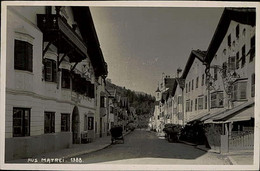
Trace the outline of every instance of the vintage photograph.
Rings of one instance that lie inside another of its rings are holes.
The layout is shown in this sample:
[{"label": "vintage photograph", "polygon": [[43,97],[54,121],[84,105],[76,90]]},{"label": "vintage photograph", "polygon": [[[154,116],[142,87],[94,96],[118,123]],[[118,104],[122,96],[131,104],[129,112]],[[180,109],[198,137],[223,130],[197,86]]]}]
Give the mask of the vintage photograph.
[{"label": "vintage photograph", "polygon": [[4,80],[4,91],[3,112],[4,118],[3,122],[4,163],[11,168],[17,164],[27,164],[23,166],[45,164],[49,167],[64,164],[83,166],[90,164],[103,165],[145,165],[154,166],[167,165],[173,168],[178,165],[189,167],[194,165],[219,167],[228,166],[254,166],[260,162],[255,160],[255,136],[256,116],[255,112],[256,38],[256,19],[257,9],[255,4],[247,5],[205,7],[165,6],[133,6],[79,5],[71,3],[49,3],[41,5],[22,5],[11,3],[2,7],[4,28],[2,39],[1,72],[1,80]]}]

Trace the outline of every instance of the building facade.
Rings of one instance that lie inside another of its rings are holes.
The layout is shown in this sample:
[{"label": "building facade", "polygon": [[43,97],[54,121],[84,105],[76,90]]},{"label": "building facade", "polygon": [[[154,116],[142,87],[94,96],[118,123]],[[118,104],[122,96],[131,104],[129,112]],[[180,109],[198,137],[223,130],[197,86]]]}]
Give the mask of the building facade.
[{"label": "building facade", "polygon": [[[41,153],[58,150],[58,149],[70,147],[72,143],[81,143],[82,137],[87,133],[90,138],[95,138],[94,133],[95,129],[94,122],[97,118],[96,114],[96,89],[99,85],[95,81],[100,77],[107,74],[106,64],[102,60],[103,56],[99,55],[95,55],[94,51],[100,51],[98,41],[90,37],[96,34],[92,22],[84,25],[79,17],[78,11],[82,11],[86,14],[86,20],[92,21],[91,15],[88,8],[81,8],[80,10],[70,7],[7,7],[7,57],[6,101],[5,148],[6,160],[28,157]],[[91,28],[87,35],[85,32],[85,26]],[[87,38],[91,45],[85,43]],[[93,60],[95,58],[100,60]]]}]

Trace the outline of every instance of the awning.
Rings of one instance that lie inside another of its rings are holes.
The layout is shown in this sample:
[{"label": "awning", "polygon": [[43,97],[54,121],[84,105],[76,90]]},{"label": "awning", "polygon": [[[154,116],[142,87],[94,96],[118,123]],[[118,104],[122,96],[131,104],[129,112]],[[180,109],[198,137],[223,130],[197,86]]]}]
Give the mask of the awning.
[{"label": "awning", "polygon": [[226,120],[226,122],[231,122],[242,121],[246,121],[252,119],[250,118],[254,118],[254,106],[252,106],[240,112],[234,116]]},{"label": "awning", "polygon": [[213,121],[211,119],[215,116],[216,116],[224,112],[226,110],[224,109],[218,111],[217,112],[206,115],[200,119],[200,121],[204,121],[204,123],[210,123]]},{"label": "awning", "polygon": [[207,113],[203,113],[196,116],[192,118],[187,122],[189,123],[190,122],[199,121],[204,117],[208,116],[210,113],[209,112]]},{"label": "awning", "polygon": [[[233,117],[234,117],[234,121],[237,120],[239,121],[240,118],[240,120],[243,119],[250,120],[251,117],[254,117],[254,101],[251,101],[244,103],[232,109],[224,110],[217,112],[213,114],[211,114],[201,119],[205,123],[222,123],[226,122],[230,120],[231,123]],[[248,109],[251,108],[250,110]],[[249,112],[252,111],[251,113]],[[238,115],[237,117],[235,116]],[[245,119],[248,118],[250,119]]]},{"label": "awning", "polygon": [[213,121],[225,121],[231,119],[231,121],[233,117],[235,117],[234,119],[236,120],[240,118],[240,119],[244,118],[249,118],[250,121],[251,117],[254,117],[254,102],[247,102],[234,108],[230,110],[226,111],[219,115],[213,118]]}]

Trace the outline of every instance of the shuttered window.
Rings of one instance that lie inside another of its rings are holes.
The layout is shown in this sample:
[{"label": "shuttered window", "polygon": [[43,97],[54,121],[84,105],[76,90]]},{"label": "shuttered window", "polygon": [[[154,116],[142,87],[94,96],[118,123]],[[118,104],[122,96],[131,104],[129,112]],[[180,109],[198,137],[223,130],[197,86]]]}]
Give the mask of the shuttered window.
[{"label": "shuttered window", "polygon": [[32,65],[33,67],[33,61],[32,56],[33,52],[33,48],[32,44],[29,43],[24,41],[19,40],[15,40],[14,55],[14,69],[19,70],[23,70],[32,72],[33,70]]},{"label": "shuttered window", "polygon": [[239,57],[239,52],[237,52],[236,55],[236,69],[239,69],[239,60],[240,62]]}]

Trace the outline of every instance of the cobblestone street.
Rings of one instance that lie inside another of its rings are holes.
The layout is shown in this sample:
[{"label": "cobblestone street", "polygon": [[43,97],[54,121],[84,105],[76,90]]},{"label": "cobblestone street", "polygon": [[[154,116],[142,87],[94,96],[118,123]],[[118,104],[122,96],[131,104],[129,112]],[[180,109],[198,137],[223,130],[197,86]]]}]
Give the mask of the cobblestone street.
[{"label": "cobblestone street", "polygon": [[142,130],[136,130],[125,137],[125,143],[123,144],[119,142],[104,149],[99,151],[84,155],[77,156],[83,160],[83,164],[90,163],[100,163],[100,162],[108,164],[167,164],[171,164],[175,165],[180,164],[185,164],[216,165],[226,165],[231,164],[224,157],[218,154],[212,153],[207,153],[192,146],[180,143],[170,143],[164,139],[161,139],[156,136],[155,133]]}]

